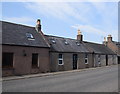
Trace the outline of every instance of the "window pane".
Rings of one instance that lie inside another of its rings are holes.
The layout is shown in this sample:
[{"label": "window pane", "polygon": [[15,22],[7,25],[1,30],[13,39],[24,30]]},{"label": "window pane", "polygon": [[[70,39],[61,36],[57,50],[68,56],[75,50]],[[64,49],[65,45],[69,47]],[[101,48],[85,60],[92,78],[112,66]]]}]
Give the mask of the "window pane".
[{"label": "window pane", "polygon": [[87,59],[85,59],[85,63],[88,63]]},{"label": "window pane", "polygon": [[89,55],[85,54],[85,58],[88,58],[88,56]]},{"label": "window pane", "polygon": [[62,59],[62,54],[59,54],[59,59]]},{"label": "window pane", "polygon": [[27,38],[32,38],[30,39],[34,38],[32,34],[30,33],[26,33]]},{"label": "window pane", "polygon": [[59,60],[59,64],[62,64],[62,60]]}]

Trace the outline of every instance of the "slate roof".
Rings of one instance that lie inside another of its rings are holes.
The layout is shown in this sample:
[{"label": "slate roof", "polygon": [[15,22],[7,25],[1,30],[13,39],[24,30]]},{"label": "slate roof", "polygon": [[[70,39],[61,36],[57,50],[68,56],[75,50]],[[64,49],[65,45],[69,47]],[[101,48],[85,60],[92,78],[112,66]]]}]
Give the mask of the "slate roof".
[{"label": "slate roof", "polygon": [[[85,47],[82,42],[80,44],[77,40],[73,39],[60,37],[47,35],[46,36],[48,40],[51,45],[51,51],[62,52],[84,52],[89,53],[89,52]],[[57,43],[53,43],[52,41],[53,40]],[[66,41],[68,44],[65,44]],[[77,44],[78,42],[78,46]]]},{"label": "slate roof", "polygon": [[[48,47],[48,46],[44,39],[42,35],[36,32],[35,27],[32,27],[18,24],[2,21],[0,21],[0,25],[2,22],[2,44],[12,45],[27,46],[42,47]],[[28,40],[27,35],[26,37],[26,33],[28,33],[32,34],[35,39],[31,40]]]},{"label": "slate roof", "polygon": [[[66,38],[54,36],[47,35],[46,34],[44,38],[42,31],[41,33],[36,32],[35,27],[32,27],[18,24],[2,21],[0,21],[0,25],[2,22],[2,44],[13,45],[25,46],[42,47],[50,47],[51,52],[52,51],[59,52],[76,52],[74,53],[78,52],[89,53],[106,54],[115,54],[114,52],[109,49],[109,48],[102,44],[93,43],[84,41],[81,42],[75,39]],[[31,33],[35,39],[36,40],[28,40],[28,37],[27,39],[26,33]],[[120,44],[120,43],[116,43],[117,45]],[[50,43],[51,47],[49,46]],[[46,37],[47,41],[45,39]],[[48,43],[49,41],[49,44]]]},{"label": "slate roof", "polygon": [[[48,40],[51,45],[51,51],[64,52],[84,52],[89,53],[104,54],[116,54],[114,52],[109,49],[109,48],[102,44],[93,43],[84,41],[80,42],[75,39],[66,38],[54,36],[46,35],[46,36]],[[66,40],[69,44],[67,46],[65,43]],[[52,41],[53,40],[57,43],[53,43]],[[78,47],[77,43],[81,43],[80,44]]]},{"label": "slate roof", "polygon": [[84,41],[83,43],[84,43],[87,48],[88,48],[90,52],[93,52],[97,54],[116,54],[114,52],[103,44],[93,43]]}]

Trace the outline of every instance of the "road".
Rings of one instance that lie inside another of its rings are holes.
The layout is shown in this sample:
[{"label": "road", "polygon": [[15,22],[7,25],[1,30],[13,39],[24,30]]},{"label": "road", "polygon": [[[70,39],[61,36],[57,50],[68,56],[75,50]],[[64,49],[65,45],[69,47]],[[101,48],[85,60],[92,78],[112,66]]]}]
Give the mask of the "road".
[{"label": "road", "polygon": [[29,78],[25,79],[13,80],[7,81],[3,81],[2,86],[3,84],[3,92],[117,92],[118,90],[118,67],[117,65],[113,65],[113,66],[97,68],[95,69],[89,69],[85,71],[70,73],[65,73],[57,75],[46,76],[42,77]]}]

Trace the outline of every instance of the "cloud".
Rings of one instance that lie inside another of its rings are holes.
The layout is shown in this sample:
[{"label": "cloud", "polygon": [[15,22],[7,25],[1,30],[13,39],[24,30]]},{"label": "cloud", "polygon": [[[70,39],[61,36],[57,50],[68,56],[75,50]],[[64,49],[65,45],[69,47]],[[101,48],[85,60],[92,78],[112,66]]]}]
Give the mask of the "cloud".
[{"label": "cloud", "polygon": [[30,25],[30,22],[34,22],[35,20],[33,18],[25,17],[2,17],[2,20],[12,22],[21,24]]},{"label": "cloud", "polygon": [[[51,2],[36,2],[28,3],[30,2],[25,3],[25,7],[30,10],[31,10],[39,15],[42,15],[47,17],[51,17],[63,20],[63,21],[70,22],[67,20],[72,20],[70,21],[74,23],[73,24],[77,24],[71,27],[78,29],[79,28],[83,31],[88,33],[90,32],[94,34],[102,35],[107,36],[109,34],[113,34],[116,40],[117,38],[115,34],[117,34],[117,15],[118,17],[117,8],[117,3],[113,2],[107,2],[96,0],[100,2],[96,2],[93,0],[85,0],[88,2],[77,2],[79,3],[71,2]],[[70,23],[71,24],[72,26],[72,23]]]},{"label": "cloud", "polygon": [[[80,0],[70,1],[66,2],[66,0],[62,1],[53,0],[53,2],[48,2],[48,0],[41,1],[35,0],[35,2],[28,2],[26,1],[28,0],[23,0],[27,2],[24,2],[23,3],[25,8],[26,8],[32,12],[35,17],[38,16],[45,18],[47,17],[47,18],[55,20],[59,19],[68,23],[67,24],[71,25],[69,26],[73,25],[72,27],[77,29],[80,28],[81,30],[81,31],[89,33],[89,32],[94,34],[100,35],[98,34],[102,35],[107,36],[105,35],[111,34],[115,36],[115,39],[117,39],[117,35],[118,17],[117,13],[118,9],[117,5],[118,5],[117,3],[105,2],[106,0],[105,1],[101,0],[93,1],[95,0],[84,0],[82,3]],[[26,17],[5,17],[3,18],[7,21],[10,21],[25,24],[29,24],[30,22],[34,23],[36,19],[35,19],[28,17],[24,16]],[[110,0],[112,1],[114,0]],[[36,2],[37,1],[39,2]],[[74,25],[75,24],[77,25]]]},{"label": "cloud", "polygon": [[118,19],[118,3],[116,2],[111,2],[113,3],[109,2],[99,2],[101,3],[95,2],[91,2],[92,6],[96,9],[96,11],[102,20],[101,21],[104,26],[105,24],[105,26],[110,28],[111,26],[113,29],[113,25],[114,25],[118,26],[116,25],[118,22],[117,23]]},{"label": "cloud", "polygon": [[73,25],[72,28],[79,29],[83,32],[91,33],[95,34],[95,33],[99,35],[106,35],[106,32],[103,31],[89,25],[83,25],[75,24],[77,25]]},{"label": "cloud", "polygon": [[[57,18],[64,20],[68,18],[68,17],[72,17],[70,19],[72,18],[77,19],[82,22],[88,22],[88,20],[84,18],[84,14],[85,14],[87,13],[89,8],[86,7],[85,9],[84,6],[86,5],[81,2],[80,6],[79,7],[75,7],[75,4],[70,3],[66,2],[51,2],[53,3],[49,2],[50,3],[46,2],[35,2],[33,3],[25,3],[25,7],[40,15],[42,14],[43,15],[47,17],[51,17],[49,16]],[[77,10],[80,9],[82,10],[83,7],[84,9],[84,11],[79,11]]]},{"label": "cloud", "polygon": [[78,24],[74,25],[71,27],[78,30],[79,28],[81,32],[85,32],[94,34],[95,36],[97,34],[98,35],[106,37],[105,36],[107,37],[109,34],[112,35],[113,39],[116,41],[118,41],[118,30],[112,30],[109,32],[107,32],[103,30],[101,30],[97,28],[93,27],[89,25],[81,25]]},{"label": "cloud", "polygon": [[[90,0],[85,0],[89,2],[85,3],[87,2],[78,2],[80,3],[72,2],[34,2],[30,3],[28,2],[24,3],[26,8],[33,11],[33,12],[38,14],[39,15],[43,15],[47,17],[53,17],[66,21],[69,19],[69,20],[73,20],[74,21],[76,19],[80,21],[81,23],[92,24],[93,24],[94,21],[92,20],[97,20],[102,19],[99,22],[99,23],[109,25],[107,26],[111,25],[110,27],[112,26],[113,22],[117,20],[117,3],[113,3],[107,2],[108,3],[102,2],[93,2]],[[96,24],[95,22],[94,24]]]}]

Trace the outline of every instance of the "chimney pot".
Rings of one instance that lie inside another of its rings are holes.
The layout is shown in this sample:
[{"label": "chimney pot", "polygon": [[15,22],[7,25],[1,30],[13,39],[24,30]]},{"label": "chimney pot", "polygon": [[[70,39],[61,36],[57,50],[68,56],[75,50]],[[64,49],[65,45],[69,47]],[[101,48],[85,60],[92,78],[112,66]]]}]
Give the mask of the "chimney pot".
[{"label": "chimney pot", "polygon": [[78,31],[78,35],[81,35],[81,32],[79,28]]},{"label": "chimney pot", "polygon": [[106,37],[104,37],[104,41],[106,42]]},{"label": "chimney pot", "polygon": [[112,36],[110,35],[108,35],[107,40],[108,42],[112,42]]},{"label": "chimney pot", "polygon": [[37,19],[36,27],[35,27],[37,32],[40,32],[41,30],[41,23],[40,19]]}]

